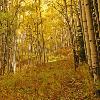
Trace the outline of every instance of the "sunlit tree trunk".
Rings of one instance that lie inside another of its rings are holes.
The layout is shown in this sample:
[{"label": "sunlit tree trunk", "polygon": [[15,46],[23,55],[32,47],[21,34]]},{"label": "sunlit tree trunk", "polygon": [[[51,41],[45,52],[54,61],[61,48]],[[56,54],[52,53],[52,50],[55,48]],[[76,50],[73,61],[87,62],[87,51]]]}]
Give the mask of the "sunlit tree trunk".
[{"label": "sunlit tree trunk", "polygon": [[83,0],[81,1],[82,9],[82,14],[83,28],[84,34],[86,46],[86,50],[88,63],[90,69],[92,67],[91,56],[90,46],[89,41],[88,29],[87,24],[86,15],[84,5],[84,1]]},{"label": "sunlit tree trunk", "polygon": [[71,45],[73,45],[72,33],[70,24],[69,21],[70,23],[67,12],[67,7],[66,0],[63,0],[65,8],[65,18],[68,29],[70,36]]},{"label": "sunlit tree trunk", "polygon": [[[2,41],[1,46],[1,58],[2,56],[1,61],[1,66],[0,71],[1,73],[0,74],[3,75],[4,75],[5,71],[6,63],[6,58],[7,54],[6,56],[7,52],[6,54],[7,50],[6,52],[7,48],[7,44],[6,46],[7,42],[6,44],[7,40],[7,19],[3,19],[1,23],[2,23],[2,27],[4,27],[4,30],[1,35],[2,39],[1,43]],[[3,14],[7,13],[7,0],[3,0],[1,1],[2,3],[1,7],[2,9],[1,10]]]},{"label": "sunlit tree trunk", "polygon": [[41,34],[42,42],[41,40],[42,44],[42,49],[41,47],[42,51],[42,63],[46,64],[45,63],[45,55],[46,57],[45,50],[45,43],[44,39],[43,26],[42,16],[41,7],[41,0],[39,0],[39,9],[41,22],[40,27]]},{"label": "sunlit tree trunk", "polygon": [[[96,78],[95,81],[96,79],[95,84],[97,84],[97,86],[99,87],[96,87],[97,92],[99,90],[100,91],[100,88],[97,88],[100,87],[100,83],[99,85],[100,81],[100,69],[99,65],[97,52],[96,43],[94,30],[93,25],[92,16],[90,6],[90,1],[88,0],[84,0],[85,11],[86,13],[87,24],[88,28],[89,40],[91,52],[91,54],[92,66],[94,78],[95,78],[95,74],[97,76],[97,80]],[[100,92],[99,94],[100,97]]]},{"label": "sunlit tree trunk", "polygon": [[[12,55],[12,67],[13,67],[13,72],[15,73],[16,72],[16,48],[18,48],[16,47],[17,46],[17,43],[16,43],[16,36],[15,33],[13,34],[14,36],[13,36],[13,51],[12,52],[13,52],[13,55]],[[15,32],[15,31],[14,31]]]},{"label": "sunlit tree trunk", "polygon": [[10,57],[11,53],[9,52],[11,51],[10,48],[10,43],[9,39],[10,35],[9,35],[11,32],[10,24],[8,20],[7,22],[7,39],[6,43],[7,47],[6,45],[7,51],[7,59],[6,57],[7,61],[7,71],[9,74],[10,70],[10,63],[11,65],[10,60],[11,60]]},{"label": "sunlit tree trunk", "polygon": [[[66,24],[68,28],[69,38],[69,43],[72,47],[73,51],[73,55],[74,55],[75,47],[73,43],[73,39],[72,28],[70,25],[68,16],[67,11],[67,7],[66,0],[63,0],[65,8],[65,16]],[[74,59],[75,59],[75,58],[74,57]],[[75,61],[74,62],[75,64]]]}]

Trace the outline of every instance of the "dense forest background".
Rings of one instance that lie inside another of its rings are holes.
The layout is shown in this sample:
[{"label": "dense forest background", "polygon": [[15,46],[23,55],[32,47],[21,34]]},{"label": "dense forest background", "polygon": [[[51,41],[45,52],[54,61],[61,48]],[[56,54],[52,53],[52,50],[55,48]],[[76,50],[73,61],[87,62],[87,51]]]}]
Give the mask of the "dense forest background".
[{"label": "dense forest background", "polygon": [[0,100],[99,100],[100,96],[100,0],[0,0]]}]

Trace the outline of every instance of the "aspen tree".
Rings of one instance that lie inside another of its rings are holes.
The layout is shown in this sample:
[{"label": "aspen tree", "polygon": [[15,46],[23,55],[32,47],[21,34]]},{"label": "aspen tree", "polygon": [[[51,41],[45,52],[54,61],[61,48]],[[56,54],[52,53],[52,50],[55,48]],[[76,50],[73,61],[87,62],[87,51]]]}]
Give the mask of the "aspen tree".
[{"label": "aspen tree", "polygon": [[66,13],[65,17],[67,24],[69,30],[68,30],[70,34],[70,37],[71,45],[73,45],[72,32],[71,27],[69,21],[69,19],[67,13],[67,7],[66,0],[63,0],[65,8],[65,15]]},{"label": "aspen tree", "polygon": [[[74,62],[75,68],[75,70],[77,66],[78,68],[79,60],[79,55],[77,51],[76,53],[75,47],[76,45],[74,43],[74,35],[76,34],[72,33],[75,31],[72,31],[76,29],[73,29],[73,24],[74,26],[73,19],[73,17],[72,19],[72,25],[73,23],[72,27],[70,22],[69,24],[69,18],[67,12],[67,7],[66,0],[63,0],[65,8],[65,13],[66,11],[65,15],[66,13],[65,17],[67,22],[68,29],[70,30],[68,30],[70,35],[70,39],[73,52],[73,57],[74,55],[73,59],[74,57]],[[72,18],[73,16],[73,11],[72,4],[72,0],[71,2],[71,9],[72,13],[71,11],[71,16]],[[77,16],[78,18],[77,17],[78,22],[77,20],[78,23],[78,27],[80,23],[80,20],[78,14]]]},{"label": "aspen tree", "polygon": [[[1,57],[2,55],[1,62],[1,66],[0,71],[1,73],[0,74],[3,75],[4,75],[5,71],[6,63],[6,49],[7,45],[6,47],[7,37],[7,19],[3,19],[3,20],[2,24],[3,22],[2,27],[4,27],[4,32],[3,30],[2,34],[1,38],[2,36],[2,40],[1,43],[2,41],[1,46]],[[6,14],[7,12],[7,0],[3,1],[5,0],[2,0],[2,10],[3,14]]]},{"label": "aspen tree", "polygon": [[86,13],[87,24],[88,28],[89,40],[91,52],[91,56],[92,66],[94,78],[95,78],[96,75],[97,77],[97,79],[95,79],[96,88],[96,92],[99,97],[100,95],[100,69],[98,59],[98,57],[96,45],[95,35],[93,26],[92,15],[90,7],[90,0],[84,0],[85,11]]},{"label": "aspen tree", "polygon": [[[81,24],[82,20],[82,16],[81,11],[82,13],[81,8],[80,0],[79,1],[79,6],[80,10],[78,10],[75,6],[75,11],[76,15],[74,16],[76,16],[77,24],[76,23],[77,27],[76,29],[77,33],[77,37],[75,38],[79,38],[77,40],[77,42],[79,46],[78,45],[79,51],[78,49],[79,53],[80,62],[84,63],[82,62],[86,61],[86,58],[84,46],[83,34],[82,29],[82,22]],[[74,1],[74,5],[77,5],[75,3]],[[77,45],[77,44],[76,43],[76,45]]]},{"label": "aspen tree", "polygon": [[89,68],[93,67],[92,66],[91,58],[91,54],[90,51],[91,53],[90,48],[89,39],[88,30],[87,23],[85,10],[84,5],[84,1],[83,0],[81,1],[82,9],[82,15],[83,27],[84,35],[86,43],[86,50],[88,62]]},{"label": "aspen tree", "polygon": [[40,14],[41,26],[40,25],[41,30],[40,28],[41,32],[42,44],[42,63],[45,63],[45,55],[46,57],[45,50],[45,44],[43,31],[43,24],[42,17],[41,6],[40,8],[41,4],[41,0],[39,0],[39,10]]}]

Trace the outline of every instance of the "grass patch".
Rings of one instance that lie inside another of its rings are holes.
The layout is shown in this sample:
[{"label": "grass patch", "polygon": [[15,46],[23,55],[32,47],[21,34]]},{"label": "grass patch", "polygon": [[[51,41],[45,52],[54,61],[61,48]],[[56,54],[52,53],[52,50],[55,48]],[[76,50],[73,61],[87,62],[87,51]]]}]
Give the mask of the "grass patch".
[{"label": "grass patch", "polygon": [[15,75],[6,75],[3,77],[1,77],[0,84],[0,100],[94,100],[91,92],[92,90],[91,86],[93,85],[91,81],[87,70],[87,66],[85,65],[79,68],[77,72],[74,71],[74,69],[73,64],[68,62],[68,61],[59,61],[55,62],[46,64],[48,65],[36,67],[32,66],[26,70],[24,70],[20,73],[16,73]]}]

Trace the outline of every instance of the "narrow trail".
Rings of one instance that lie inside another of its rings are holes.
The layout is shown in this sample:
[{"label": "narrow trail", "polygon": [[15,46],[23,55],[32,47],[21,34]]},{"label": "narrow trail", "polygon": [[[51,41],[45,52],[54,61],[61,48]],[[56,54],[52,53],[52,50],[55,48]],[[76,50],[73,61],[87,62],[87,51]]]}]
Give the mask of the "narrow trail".
[{"label": "narrow trail", "polygon": [[3,76],[3,79],[1,76],[0,83],[0,100],[98,100],[93,97],[93,85],[91,79],[90,81],[89,73],[85,70],[88,68],[86,68],[87,66],[85,65],[80,68],[78,68],[76,72],[75,72],[73,64],[71,62],[65,60],[61,61],[51,62],[43,66],[35,67],[31,65],[31,67],[26,70],[25,68],[21,73],[17,73],[14,75]]}]

